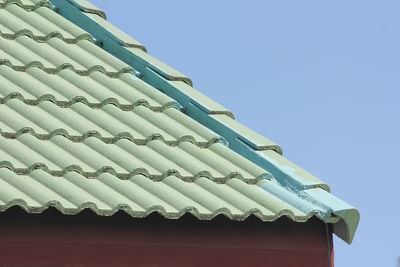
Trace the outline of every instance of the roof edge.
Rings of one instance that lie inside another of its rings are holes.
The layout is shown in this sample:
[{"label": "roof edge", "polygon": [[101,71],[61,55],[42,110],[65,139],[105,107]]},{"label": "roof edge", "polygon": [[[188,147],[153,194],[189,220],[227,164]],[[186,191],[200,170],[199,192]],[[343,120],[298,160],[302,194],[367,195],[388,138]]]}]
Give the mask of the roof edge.
[{"label": "roof edge", "polygon": [[360,219],[360,215],[359,211],[350,205],[333,195],[319,188],[303,191],[304,195],[302,196],[306,198],[311,198],[321,204],[322,204],[321,209],[325,210],[329,215],[321,218],[327,223],[333,224],[333,232],[339,237],[345,241],[349,244],[351,244],[354,238]]}]

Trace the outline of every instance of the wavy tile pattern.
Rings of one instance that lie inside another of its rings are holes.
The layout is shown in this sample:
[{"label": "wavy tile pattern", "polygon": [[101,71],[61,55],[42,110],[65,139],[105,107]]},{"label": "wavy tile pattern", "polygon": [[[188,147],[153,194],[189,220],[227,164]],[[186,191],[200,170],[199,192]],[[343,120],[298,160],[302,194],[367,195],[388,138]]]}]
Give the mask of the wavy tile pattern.
[{"label": "wavy tile pattern", "polygon": [[58,38],[70,43],[75,43],[80,40],[85,39],[93,42],[91,35],[73,24],[67,22],[67,20],[47,7],[41,6],[33,11],[28,11],[14,4],[0,9],[0,35],[8,39],[15,39],[22,35],[27,35],[32,39],[44,42],[51,38]]},{"label": "wavy tile pattern", "polygon": [[161,113],[157,113],[143,106],[138,106],[129,112],[124,111],[113,105],[106,105],[97,110],[79,102],[72,105],[68,108],[61,108],[57,105],[48,101],[42,102],[36,106],[27,105],[17,99],[12,99],[0,106],[0,114],[8,114],[0,117],[0,134],[8,138],[15,138],[20,135],[28,132],[40,139],[47,140],[56,135],[61,135],[75,142],[79,142],[94,135],[106,143],[113,143],[121,139],[128,139],[139,145],[144,145],[153,140],[160,140],[170,146],[176,146],[183,142],[190,142],[200,147],[207,147],[217,142],[223,142],[222,138],[208,130],[197,122],[192,120],[176,109],[167,109]]},{"label": "wavy tile pattern", "polygon": [[78,0],[73,3],[76,3],[79,9],[83,11],[83,12],[90,13],[98,15],[104,19],[106,20],[106,13],[88,1],[84,0]]},{"label": "wavy tile pattern", "polygon": [[49,1],[45,0],[0,0],[0,8],[4,8],[10,5],[16,5],[28,11],[33,11],[42,6],[44,6],[50,8],[52,7],[52,5]]},{"label": "wavy tile pattern", "polygon": [[180,106],[169,97],[150,86],[131,74],[121,74],[118,79],[112,78],[98,71],[91,72],[88,76],[81,76],[68,69],[62,70],[56,74],[50,74],[38,68],[31,68],[24,71],[16,71],[9,67],[4,65],[0,65],[0,103],[5,103],[8,99],[17,98],[25,102],[30,105],[36,105],[44,101],[51,101],[62,107],[67,107],[77,102],[81,102],[93,108],[99,108],[106,104],[112,104],[124,110],[130,110],[139,105],[145,106],[157,112],[159,112],[170,107],[180,108]]},{"label": "wavy tile pattern", "polygon": [[[0,169],[0,211],[3,211],[14,205],[20,205],[29,212],[41,212],[51,206],[58,208],[62,212],[68,214],[78,214],[82,209],[90,208],[100,215],[111,215],[119,210],[123,210],[135,217],[145,217],[150,213],[156,211],[168,218],[177,218],[187,212],[191,213],[201,219],[210,219],[219,214],[223,214],[233,219],[242,220],[253,214],[266,221],[271,221],[285,215],[297,220],[305,221],[313,215],[297,209],[284,202],[269,192],[262,190],[256,185],[249,185],[235,178],[230,180],[225,184],[217,184],[206,178],[200,178],[192,183],[187,183],[174,176],[169,176],[160,182],[155,182],[142,175],[137,175],[127,180],[121,180],[110,174],[106,173],[102,174],[96,179],[88,179],[75,172],[68,173],[61,177],[56,178],[41,170],[34,170],[28,175],[18,175],[7,169]],[[263,184],[273,186],[273,182],[263,181]]]},{"label": "wavy tile pattern", "polygon": [[71,171],[76,171],[89,178],[95,178],[104,172],[109,172],[121,179],[126,179],[140,173],[153,180],[161,180],[167,176],[174,175],[186,181],[192,181],[200,177],[206,177],[213,181],[222,183],[234,177],[238,178],[248,183],[254,184],[261,180],[270,177],[269,173],[252,163],[247,162],[240,156],[221,144],[213,144],[206,149],[202,149],[190,143],[182,143],[174,148],[160,141],[150,141],[144,146],[137,145],[128,140],[122,139],[117,141],[113,144],[106,144],[97,138],[90,137],[78,143],[73,142],[62,136],[55,136],[49,140],[44,141],[26,133],[13,140],[0,137],[0,167],[10,168],[15,172],[21,174],[29,174],[32,170],[40,168],[55,176],[61,176]]},{"label": "wavy tile pattern", "polygon": [[[153,180],[161,180],[171,175],[186,181],[193,181],[201,176],[217,182],[225,182],[231,178],[236,177],[248,183],[255,183],[262,179],[270,178],[269,173],[253,164],[221,144],[222,138],[177,110],[178,105],[169,98],[129,73],[124,73],[129,67],[88,40],[80,40],[71,44],[54,37],[40,42],[35,36],[45,35],[58,30],[65,38],[73,38],[87,34],[80,29],[76,30],[70,22],[55,19],[53,24],[48,24],[46,29],[39,29],[44,19],[59,15],[47,8],[39,8],[29,13],[16,4],[6,4],[2,11],[11,21],[24,16],[25,23],[18,23],[18,28],[8,21],[7,34],[29,30],[34,36],[22,35],[11,38],[0,38],[0,56],[2,64],[0,68],[0,111],[4,116],[0,116],[0,150],[1,167],[8,168],[19,174],[28,174],[38,168],[54,176],[61,176],[73,171],[78,172],[88,178],[95,178],[105,172],[110,173],[120,179],[127,179],[140,173]],[[64,28],[64,23],[70,26]]]},{"label": "wavy tile pattern", "polygon": [[132,68],[128,66],[103,50],[91,42],[83,39],[75,44],[68,44],[57,38],[50,39],[45,43],[40,43],[26,36],[21,36],[13,40],[0,38],[0,64],[9,66],[18,71],[24,71],[34,66],[42,69],[50,73],[56,73],[64,69],[68,68],[73,70],[80,75],[88,75],[93,71],[100,71],[111,77],[115,77],[127,72],[133,73]]}]

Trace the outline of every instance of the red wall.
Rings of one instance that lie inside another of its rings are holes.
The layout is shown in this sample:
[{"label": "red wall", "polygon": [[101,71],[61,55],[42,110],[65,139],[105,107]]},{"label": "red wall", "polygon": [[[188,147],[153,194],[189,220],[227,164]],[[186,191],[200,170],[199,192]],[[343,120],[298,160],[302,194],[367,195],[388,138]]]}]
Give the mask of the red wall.
[{"label": "red wall", "polygon": [[144,266],[148,267],[165,266],[189,267],[194,266],[227,266],[231,267],[238,266],[292,266],[330,266],[331,244],[332,237],[325,224],[314,218],[305,223],[295,223],[288,219],[284,218],[272,223],[261,222],[258,218],[252,217],[243,222],[231,221],[221,215],[211,221],[200,221],[189,214],[178,220],[168,220],[155,213],[144,219],[134,219],[122,212],[110,217],[98,216],[89,211],[73,216],[61,215],[58,211],[51,209],[42,214],[27,214],[19,208],[13,208],[0,214],[0,265],[27,264],[25,265],[47,266],[64,264],[66,266]]}]

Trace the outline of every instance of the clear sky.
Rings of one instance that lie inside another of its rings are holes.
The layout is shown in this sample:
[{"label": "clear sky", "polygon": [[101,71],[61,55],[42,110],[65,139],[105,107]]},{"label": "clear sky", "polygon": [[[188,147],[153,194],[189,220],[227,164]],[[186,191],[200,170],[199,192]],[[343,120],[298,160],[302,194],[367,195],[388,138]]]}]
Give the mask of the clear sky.
[{"label": "clear sky", "polygon": [[328,1],[290,0],[284,1],[250,0],[246,1],[224,0],[185,1],[181,0],[155,1],[89,0],[107,12],[108,20],[139,41],[145,44],[150,54],[192,78],[195,88],[231,110],[236,115],[236,119],[282,146],[286,157],[328,183],[334,194],[360,210],[361,220],[353,244],[349,245],[335,237],[335,254],[336,266],[369,266],[373,267],[396,266],[400,251],[400,156],[400,0],[348,0]]}]

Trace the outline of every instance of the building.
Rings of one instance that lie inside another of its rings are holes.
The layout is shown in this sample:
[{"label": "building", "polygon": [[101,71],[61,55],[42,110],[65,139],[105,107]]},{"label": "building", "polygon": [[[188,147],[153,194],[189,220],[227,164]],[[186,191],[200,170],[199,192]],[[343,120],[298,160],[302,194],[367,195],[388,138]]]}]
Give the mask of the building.
[{"label": "building", "polygon": [[61,265],[194,266],[333,266],[333,252],[332,233],[351,244],[359,221],[358,211],[330,193],[328,185],[284,158],[279,146],[236,121],[232,113],[194,89],[189,78],[147,54],[145,47],[110,24],[103,11],[83,0],[0,0],[0,212],[0,265]]}]

